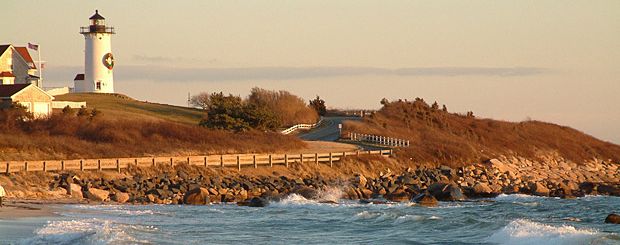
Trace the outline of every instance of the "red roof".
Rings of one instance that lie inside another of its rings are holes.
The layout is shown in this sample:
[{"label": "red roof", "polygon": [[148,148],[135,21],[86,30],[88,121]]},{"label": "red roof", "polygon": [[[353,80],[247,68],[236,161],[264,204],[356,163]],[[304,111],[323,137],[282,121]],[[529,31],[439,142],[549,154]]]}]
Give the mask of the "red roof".
[{"label": "red roof", "polygon": [[15,76],[11,73],[13,72],[7,71],[3,71],[5,72],[0,72],[0,77],[13,77]]},{"label": "red roof", "polygon": [[84,80],[84,74],[76,74],[75,79],[74,77],[74,81],[79,80]]},{"label": "red roof", "polygon": [[23,89],[27,87],[32,84],[13,84],[11,85],[0,85],[0,98],[3,98],[10,97],[17,93]]},{"label": "red roof", "polygon": [[35,69],[36,69],[36,67],[33,60],[28,51],[26,47],[14,47],[15,49],[24,59],[30,66],[30,68]]}]

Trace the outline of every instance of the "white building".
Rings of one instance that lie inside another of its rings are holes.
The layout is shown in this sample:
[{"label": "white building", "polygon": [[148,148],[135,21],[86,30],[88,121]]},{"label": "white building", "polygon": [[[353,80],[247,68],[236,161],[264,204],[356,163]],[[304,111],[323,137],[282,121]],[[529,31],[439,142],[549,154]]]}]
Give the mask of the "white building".
[{"label": "white building", "polygon": [[34,84],[11,84],[7,85],[0,85],[0,108],[8,108],[14,103],[22,105],[37,118],[46,117],[50,116],[52,113],[52,102],[54,97],[50,95]]},{"label": "white building", "polygon": [[35,76],[37,68],[26,47],[16,47],[10,44],[5,45],[0,45],[0,84],[8,85],[11,84],[33,84],[40,87],[40,80],[38,76]]},{"label": "white building", "polygon": [[85,67],[83,79],[74,79],[74,92],[114,93],[113,71],[114,63],[114,59],[111,48],[111,37],[115,32],[113,27],[107,27],[105,24],[105,18],[99,14],[97,10],[90,18],[90,26],[80,28],[80,33],[84,35],[85,41]]}]

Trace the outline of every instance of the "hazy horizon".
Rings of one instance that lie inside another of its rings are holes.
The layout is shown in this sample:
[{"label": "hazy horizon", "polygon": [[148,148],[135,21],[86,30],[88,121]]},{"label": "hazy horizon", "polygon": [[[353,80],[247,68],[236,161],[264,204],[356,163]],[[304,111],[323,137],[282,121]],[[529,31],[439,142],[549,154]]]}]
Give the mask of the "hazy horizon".
[{"label": "hazy horizon", "polygon": [[0,43],[22,46],[31,41],[40,45],[42,58],[47,62],[43,75],[45,86],[71,86],[75,73],[83,73],[84,38],[78,33],[79,27],[88,25],[88,19],[96,8],[118,32],[111,38],[115,60],[115,91],[138,99],[185,106],[188,93],[221,91],[244,96],[255,86],[268,89],[287,90],[308,100],[319,94],[330,107],[379,109],[381,97],[393,100],[420,97],[430,103],[436,101],[454,112],[472,111],[479,117],[513,121],[532,119],[567,125],[604,140],[620,144],[620,106],[615,97],[620,89],[620,1],[572,1],[559,3],[555,1],[513,2],[477,1],[393,1],[387,2],[359,1],[225,2],[195,1],[92,1],[76,3],[67,0],[55,1],[16,1],[3,4],[0,14],[9,21],[0,22],[3,32]]}]

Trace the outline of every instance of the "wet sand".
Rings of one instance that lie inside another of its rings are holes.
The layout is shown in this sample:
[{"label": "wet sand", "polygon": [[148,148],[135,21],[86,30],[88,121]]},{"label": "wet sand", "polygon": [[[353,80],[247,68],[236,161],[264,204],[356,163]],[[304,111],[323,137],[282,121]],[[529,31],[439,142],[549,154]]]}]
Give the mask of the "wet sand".
[{"label": "wet sand", "polygon": [[4,206],[0,208],[0,220],[13,220],[22,218],[41,217],[51,217],[58,215],[54,212],[58,209],[54,207],[62,204],[74,204],[79,203],[74,200],[32,200],[15,199],[11,200],[4,200]]}]

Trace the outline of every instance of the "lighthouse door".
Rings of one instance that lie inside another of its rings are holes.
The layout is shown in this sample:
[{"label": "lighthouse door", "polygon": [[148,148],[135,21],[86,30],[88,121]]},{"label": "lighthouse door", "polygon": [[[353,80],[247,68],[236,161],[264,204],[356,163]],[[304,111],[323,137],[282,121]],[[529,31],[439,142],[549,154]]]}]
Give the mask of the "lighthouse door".
[{"label": "lighthouse door", "polygon": [[97,81],[96,84],[96,90],[101,90],[101,81]]}]

